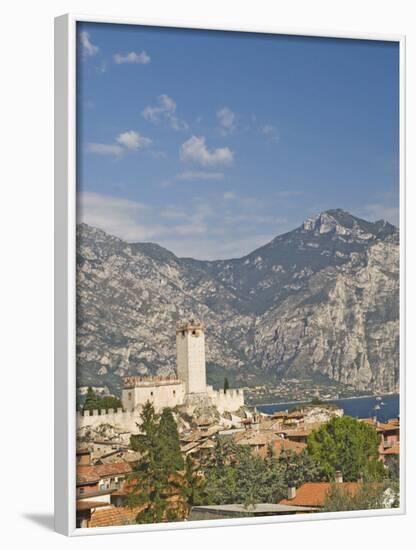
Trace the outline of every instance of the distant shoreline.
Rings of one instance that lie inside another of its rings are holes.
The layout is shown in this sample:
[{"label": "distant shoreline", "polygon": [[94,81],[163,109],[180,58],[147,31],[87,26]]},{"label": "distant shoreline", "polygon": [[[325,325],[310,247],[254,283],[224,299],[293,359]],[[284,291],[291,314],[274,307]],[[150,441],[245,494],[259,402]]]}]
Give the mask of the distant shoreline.
[{"label": "distant shoreline", "polygon": [[[355,400],[381,397],[394,396],[396,395],[400,397],[400,393],[391,392],[393,393],[381,394],[377,394],[357,396],[331,399],[322,399],[321,402],[324,403],[331,403],[335,401]],[[267,403],[255,403],[250,406],[256,407],[267,406],[271,406],[278,405],[276,406],[287,405],[297,405],[295,404],[303,405],[307,405],[312,404],[311,401],[299,400],[301,401],[290,401]]]}]

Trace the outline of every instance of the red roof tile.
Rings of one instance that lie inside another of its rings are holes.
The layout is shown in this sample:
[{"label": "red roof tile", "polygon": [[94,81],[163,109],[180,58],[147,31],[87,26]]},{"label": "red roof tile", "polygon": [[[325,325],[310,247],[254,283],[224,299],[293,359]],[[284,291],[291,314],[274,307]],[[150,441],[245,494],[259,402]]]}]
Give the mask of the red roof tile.
[{"label": "red roof tile", "polygon": [[[331,483],[327,482],[310,482],[304,484],[297,489],[295,498],[291,499],[284,499],[279,502],[279,504],[298,506],[323,506],[331,488]],[[339,487],[346,491],[352,496],[356,494],[360,485],[358,482],[346,482],[338,485]]]},{"label": "red roof tile", "polygon": [[144,507],[129,508],[125,507],[114,507],[95,511],[92,515],[89,527],[100,527],[115,526],[130,525],[135,523],[135,519],[137,515]]},{"label": "red roof tile", "polygon": [[113,476],[129,474],[132,470],[131,466],[126,461],[119,461],[110,463],[97,465],[77,465],[76,472],[77,484],[94,483],[98,482],[101,478]]}]

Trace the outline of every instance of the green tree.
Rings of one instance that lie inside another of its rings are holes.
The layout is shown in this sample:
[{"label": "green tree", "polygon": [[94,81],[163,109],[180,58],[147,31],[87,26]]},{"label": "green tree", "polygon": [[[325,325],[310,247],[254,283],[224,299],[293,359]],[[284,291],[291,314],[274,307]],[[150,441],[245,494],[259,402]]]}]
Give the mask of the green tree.
[{"label": "green tree", "polygon": [[381,480],[384,476],[384,468],[378,457],[379,436],[374,428],[353,418],[347,417],[335,417],[308,436],[307,447],[308,453],[319,465],[327,479],[333,479],[337,470],[341,471],[345,481],[356,481],[360,479],[371,480]]},{"label": "green tree", "polygon": [[173,471],[179,471],[184,469],[184,461],[181,453],[179,437],[176,423],[170,408],[164,408],[161,415],[158,429],[160,441],[159,439],[161,459],[165,464],[165,469]]},{"label": "green tree", "polygon": [[140,433],[131,437],[131,447],[140,453],[141,458],[132,475],[133,489],[127,500],[127,505],[133,507],[139,506],[143,508],[136,516],[136,523],[156,523],[164,521],[172,521],[182,519],[182,512],[179,506],[169,501],[170,496],[181,494],[183,484],[183,480],[178,468],[183,467],[182,457],[178,458],[177,453],[180,453],[177,429],[172,413],[168,409],[164,410],[161,416],[156,413],[152,404],[148,401],[143,407],[141,415]]},{"label": "green tree", "polygon": [[86,398],[84,405],[83,410],[93,410],[100,409],[101,407],[101,400],[100,396],[97,395],[91,387],[88,387]]},{"label": "green tree", "polygon": [[214,504],[242,504],[248,507],[260,502],[274,503],[281,499],[286,493],[282,477],[278,468],[276,460],[272,457],[263,458],[253,455],[247,446],[238,445],[228,440],[219,440],[215,449],[212,461],[204,470],[206,481],[204,489],[207,503]]},{"label": "green tree", "polygon": [[227,375],[224,379],[223,390],[225,394],[229,388],[229,381]]},{"label": "green tree", "polygon": [[298,487],[307,482],[319,481],[323,479],[323,473],[317,461],[305,450],[300,453],[296,453],[292,450],[282,451],[277,460],[277,463],[283,479],[284,484],[288,487]]},{"label": "green tree", "polygon": [[390,457],[387,468],[388,474],[389,479],[396,481],[399,481],[400,477],[400,462],[398,454]]},{"label": "green tree", "polygon": [[182,494],[183,494],[187,505],[188,513],[189,513],[192,507],[204,504],[206,504],[206,493],[205,489],[206,485],[206,480],[201,471],[199,466],[194,462],[190,455],[188,455],[185,461],[184,482]]},{"label": "green tree", "polygon": [[101,398],[101,404],[100,408],[108,410],[109,409],[115,409],[120,408],[122,407],[122,403],[120,399],[114,396],[105,396]]},{"label": "green tree", "polygon": [[386,508],[397,507],[399,502],[397,488],[381,482],[361,483],[357,491],[353,492],[337,482],[332,484],[324,503],[323,511],[329,512],[358,510],[379,509]]}]

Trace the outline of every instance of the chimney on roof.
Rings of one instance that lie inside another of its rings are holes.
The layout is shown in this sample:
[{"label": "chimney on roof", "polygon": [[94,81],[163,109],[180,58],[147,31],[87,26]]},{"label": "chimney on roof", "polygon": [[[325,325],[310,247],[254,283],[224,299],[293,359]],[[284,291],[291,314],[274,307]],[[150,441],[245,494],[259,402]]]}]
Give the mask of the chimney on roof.
[{"label": "chimney on roof", "polygon": [[290,486],[292,487],[288,487],[288,497],[287,495],[288,500],[291,500],[295,498],[296,496],[296,487],[294,486]]},{"label": "chimney on roof", "polygon": [[335,473],[335,483],[343,483],[343,476],[341,471],[339,470],[338,469]]}]

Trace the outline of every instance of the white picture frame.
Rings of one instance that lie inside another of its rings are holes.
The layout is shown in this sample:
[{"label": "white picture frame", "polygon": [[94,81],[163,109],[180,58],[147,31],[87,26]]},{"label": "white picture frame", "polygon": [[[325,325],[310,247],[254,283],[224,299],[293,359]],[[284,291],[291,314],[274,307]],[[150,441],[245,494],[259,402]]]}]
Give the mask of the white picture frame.
[{"label": "white picture frame", "polygon": [[405,436],[401,441],[400,468],[400,507],[394,509],[329,513],[316,513],[311,516],[303,515],[198,521],[97,528],[76,528],[75,508],[76,394],[76,375],[75,352],[76,330],[76,285],[75,270],[76,244],[75,240],[76,216],[76,23],[89,22],[232,31],[339,38],[392,41],[399,43],[400,51],[400,403],[401,431],[405,433],[405,409],[406,405],[405,384],[405,37],[400,35],[363,34],[359,33],[331,33],[305,29],[281,29],[266,22],[262,28],[242,27],[187,27],[180,21],[148,20],[67,14],[55,18],[55,410],[55,528],[57,532],[69,536],[74,536],[179,529],[288,522],[404,514],[406,507],[405,478]]}]

